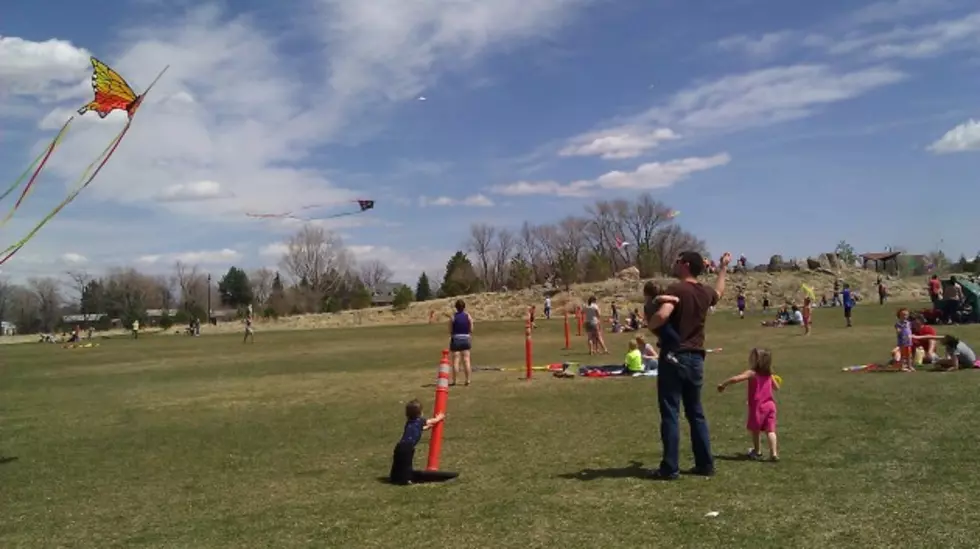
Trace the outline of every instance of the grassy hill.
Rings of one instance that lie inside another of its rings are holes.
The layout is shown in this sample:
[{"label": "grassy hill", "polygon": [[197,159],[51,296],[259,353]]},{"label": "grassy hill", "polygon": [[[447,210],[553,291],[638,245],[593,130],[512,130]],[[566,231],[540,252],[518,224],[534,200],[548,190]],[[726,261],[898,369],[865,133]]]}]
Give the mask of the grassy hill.
[{"label": "grassy hill", "polygon": [[[412,303],[406,311],[393,311],[390,306],[327,314],[301,315],[274,320],[259,320],[259,330],[307,329],[377,325],[420,324],[448,319],[456,297]],[[803,295],[802,284],[808,284],[819,295],[831,296],[835,276],[820,271],[791,271],[779,273],[762,273],[750,272],[729,275],[728,289],[719,307],[723,309],[733,307],[738,288],[744,288],[750,309],[760,309],[764,291],[768,287],[771,301],[774,305],[788,301],[802,303]],[[605,310],[614,300],[620,307],[629,308],[640,307],[642,303],[642,286],[645,281],[611,279],[600,283],[574,285],[567,291],[559,291],[552,296],[553,315],[560,317],[564,312],[584,303],[593,294]],[[545,288],[537,287],[526,290],[477,294],[460,297],[467,303],[467,309],[477,321],[513,320],[522,318],[529,306],[537,304],[540,316],[546,292]],[[903,278],[884,277],[892,300],[904,302],[927,301],[925,277]],[[878,273],[859,269],[841,270],[840,276],[863,299],[873,301],[877,299],[876,281]],[[240,330],[241,326],[235,322],[215,327],[209,327],[201,330],[213,333]],[[704,283],[715,284],[715,275],[703,276]],[[671,283],[671,278],[655,279],[664,284]]]}]

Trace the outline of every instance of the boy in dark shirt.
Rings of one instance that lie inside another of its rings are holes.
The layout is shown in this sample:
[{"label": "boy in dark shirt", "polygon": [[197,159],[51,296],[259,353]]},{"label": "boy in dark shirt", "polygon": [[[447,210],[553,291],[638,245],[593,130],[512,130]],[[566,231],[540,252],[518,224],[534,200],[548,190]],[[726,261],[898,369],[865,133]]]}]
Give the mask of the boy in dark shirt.
[{"label": "boy in dark shirt", "polygon": [[422,416],[422,404],[417,400],[413,400],[406,405],[405,413],[407,418],[401,440],[396,444],[393,454],[393,460],[390,475],[390,480],[393,484],[408,485],[418,480],[418,472],[413,470],[413,463],[415,448],[422,436],[423,431],[431,429],[435,425],[444,420],[444,414],[440,414],[433,418],[427,419]]}]

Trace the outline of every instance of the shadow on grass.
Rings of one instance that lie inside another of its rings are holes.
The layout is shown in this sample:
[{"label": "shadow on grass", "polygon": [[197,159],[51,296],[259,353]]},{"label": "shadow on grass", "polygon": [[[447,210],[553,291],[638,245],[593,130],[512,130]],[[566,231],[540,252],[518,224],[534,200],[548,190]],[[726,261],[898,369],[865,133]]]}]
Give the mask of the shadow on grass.
[{"label": "shadow on grass", "polygon": [[1,465],[14,462],[19,460],[19,458],[15,456],[11,456],[3,457],[5,456],[0,456],[0,465]]},{"label": "shadow on grass", "polygon": [[618,479],[633,478],[649,478],[650,472],[642,466],[642,462],[632,461],[626,467],[601,469],[586,469],[573,473],[566,473],[557,476],[560,478],[571,480],[588,481],[604,478]]}]

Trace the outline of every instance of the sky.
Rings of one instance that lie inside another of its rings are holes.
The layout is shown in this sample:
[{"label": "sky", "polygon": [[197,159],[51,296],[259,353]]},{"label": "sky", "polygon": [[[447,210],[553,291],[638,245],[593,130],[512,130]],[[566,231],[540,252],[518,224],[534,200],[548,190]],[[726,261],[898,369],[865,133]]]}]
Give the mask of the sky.
[{"label": "sky", "polygon": [[[166,273],[178,259],[219,275],[230,266],[275,268],[297,221],[251,219],[246,212],[286,212],[313,205],[314,223],[340,234],[358,261],[382,260],[409,284],[424,270],[439,278],[451,253],[464,246],[471,222],[516,227],[578,215],[595,199],[633,198],[646,191],[681,213],[675,222],[707,241],[713,255],[727,250],[761,263],[774,253],[798,258],[832,250],[842,238],[862,253],[896,246],[921,253],[941,247],[948,255],[976,254],[980,219],[975,213],[980,152],[980,8],[971,0],[805,0],[296,0],[205,3],[182,0],[102,0],[97,20],[81,2],[14,2],[0,19],[0,187],[16,180],[74,111],[92,99],[90,55],[109,63],[140,93],[166,65],[170,67],[149,94],[123,143],[96,180],[1,269],[14,280],[125,265]],[[60,202],[125,122],[122,112],[104,119],[89,113],[77,118],[30,195],[0,231],[3,247],[17,241]],[[328,218],[351,209],[358,198],[376,199],[376,208],[361,215]]]}]

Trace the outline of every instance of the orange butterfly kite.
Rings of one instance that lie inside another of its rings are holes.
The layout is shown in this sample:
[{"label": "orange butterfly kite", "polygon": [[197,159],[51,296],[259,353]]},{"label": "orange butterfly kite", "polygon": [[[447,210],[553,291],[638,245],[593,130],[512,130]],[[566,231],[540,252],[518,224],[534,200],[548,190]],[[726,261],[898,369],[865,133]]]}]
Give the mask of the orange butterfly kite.
[{"label": "orange butterfly kite", "polygon": [[[131,120],[146,94],[137,95],[123,77],[97,58],[92,57],[91,62],[94,70],[91,80],[95,98],[77,111],[80,116],[89,111],[95,112],[103,119],[115,110],[125,110]],[[166,67],[148,88],[147,93],[166,70]]]},{"label": "orange butterfly kite", "polygon": [[[100,60],[92,57],[93,74],[91,80],[94,93],[94,99],[78,110],[78,115],[83,115],[90,111],[96,112],[103,119],[115,110],[125,110],[129,120],[98,157],[89,164],[78,180],[75,189],[31,230],[25,237],[0,251],[0,266],[15,254],[50,220],[81,193],[95,178],[115,151],[130,128],[134,116],[146,95],[169,67],[165,67],[141,95],[136,94],[128,83],[116,72]],[[17,180],[4,192],[0,195],[0,201],[19,187],[23,181],[28,180],[16,202],[0,222],[0,228],[12,217],[32,188],[54,151],[62,141],[74,119],[73,115],[65,123],[51,142]]]}]

